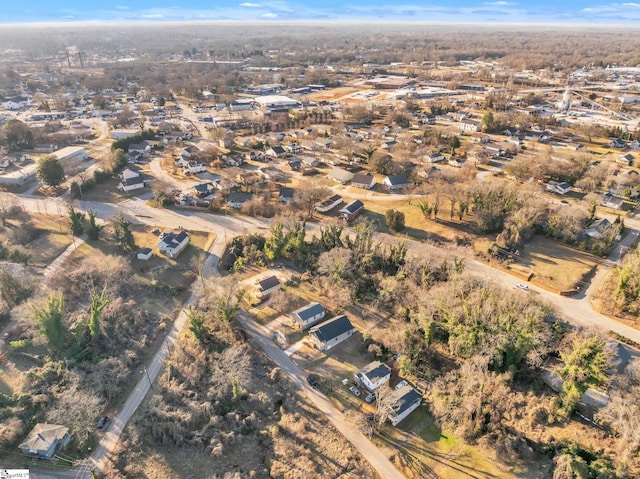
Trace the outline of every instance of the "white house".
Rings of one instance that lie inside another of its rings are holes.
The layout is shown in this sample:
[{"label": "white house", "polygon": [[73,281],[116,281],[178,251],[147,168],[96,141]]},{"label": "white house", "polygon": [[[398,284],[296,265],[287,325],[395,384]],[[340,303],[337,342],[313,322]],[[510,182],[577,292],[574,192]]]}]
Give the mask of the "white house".
[{"label": "white house", "polygon": [[309,333],[310,338],[319,350],[327,350],[332,348],[349,338],[357,331],[350,322],[346,315],[340,315],[312,328]]},{"label": "white house", "polygon": [[399,175],[392,175],[386,176],[383,180],[383,184],[386,188],[390,190],[394,190],[401,189],[409,185],[408,177],[404,173]]},{"label": "white house", "polygon": [[624,201],[623,200],[614,196],[611,193],[607,192],[602,196],[601,205],[607,207],[615,209],[619,209],[623,207]]},{"label": "white house", "polygon": [[273,275],[261,280],[256,283],[256,289],[257,295],[260,299],[264,299],[276,291],[280,289],[281,284],[277,276]]},{"label": "white house", "polygon": [[354,374],[355,380],[362,386],[367,388],[371,392],[373,392],[381,386],[390,380],[391,370],[387,365],[379,361],[375,361],[368,364]]},{"label": "white house", "polygon": [[563,195],[567,193],[571,190],[571,185],[565,181],[561,183],[551,180],[547,183],[546,188],[547,190],[558,194]]},{"label": "white house", "polygon": [[632,166],[634,161],[634,156],[631,154],[626,154],[621,156],[616,159],[616,162],[625,166]]},{"label": "white house", "polygon": [[323,320],[327,311],[325,307],[319,303],[315,302],[316,303],[311,303],[291,313],[290,316],[300,330],[305,330]]},{"label": "white house", "polygon": [[55,453],[67,446],[71,439],[68,428],[63,426],[43,423],[38,423],[33,428],[23,443],[18,446],[23,454],[44,459],[49,459],[53,457]]},{"label": "white house", "polygon": [[445,156],[439,151],[432,151],[424,156],[424,159],[426,162],[433,163],[441,162],[445,160]]},{"label": "white house", "polygon": [[481,122],[479,121],[467,118],[465,118],[460,121],[460,128],[462,131],[466,131],[479,132],[481,129]]},{"label": "white house", "polygon": [[19,96],[14,97],[3,100],[2,105],[4,109],[11,110],[17,110],[31,106],[31,100],[27,97]]},{"label": "white house", "polygon": [[117,187],[118,190],[125,192],[127,192],[139,189],[144,188],[144,180],[142,175],[136,167],[132,166],[126,166],[119,174],[120,182]]},{"label": "white house", "polygon": [[388,417],[393,426],[396,426],[412,412],[420,406],[423,397],[414,389],[410,386],[405,386],[402,388],[391,392],[388,398],[389,415]]},{"label": "white house", "polygon": [[136,255],[137,259],[145,261],[149,260],[153,254],[151,248],[147,247],[146,247],[139,250]]},{"label": "white house", "polygon": [[171,232],[167,232],[160,235],[160,240],[158,245],[159,251],[173,259],[177,257],[189,244],[189,236],[184,230],[177,234]]},{"label": "white house", "polygon": [[184,167],[183,168],[184,173],[195,174],[208,171],[206,167],[203,163],[195,161],[188,161]]},{"label": "white house", "polygon": [[354,174],[348,171],[338,167],[334,167],[328,174],[328,178],[332,180],[340,183],[345,184],[349,182],[354,178]]},{"label": "white house", "polygon": [[376,184],[376,178],[372,175],[358,173],[354,175],[351,182],[352,186],[369,190]]},{"label": "white house", "polygon": [[249,192],[233,192],[228,195],[226,199],[227,204],[235,209],[239,209],[243,207],[245,203],[253,199],[253,194]]},{"label": "white house", "polygon": [[320,204],[315,205],[314,209],[319,212],[325,213],[331,210],[343,202],[343,198],[339,195],[334,195],[324,200]]}]

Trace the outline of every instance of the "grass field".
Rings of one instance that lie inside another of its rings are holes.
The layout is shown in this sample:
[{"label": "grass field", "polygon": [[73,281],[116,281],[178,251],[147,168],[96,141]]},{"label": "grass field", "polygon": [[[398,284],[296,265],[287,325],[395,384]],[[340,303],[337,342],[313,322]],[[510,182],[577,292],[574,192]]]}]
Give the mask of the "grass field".
[{"label": "grass field", "polygon": [[0,228],[0,241],[10,248],[13,245],[19,245],[25,247],[30,255],[29,264],[38,267],[45,267],[64,251],[72,242],[72,239],[69,233],[66,218],[34,213],[30,215],[31,223],[39,232],[29,244],[23,244],[15,235],[20,230],[18,221],[8,220],[5,227]]},{"label": "grass field", "polygon": [[534,273],[532,282],[546,288],[559,291],[567,291],[576,287],[581,280],[600,262],[598,258],[570,247],[554,240],[541,236],[536,235],[522,248],[516,262],[508,266],[508,269],[524,276]]}]

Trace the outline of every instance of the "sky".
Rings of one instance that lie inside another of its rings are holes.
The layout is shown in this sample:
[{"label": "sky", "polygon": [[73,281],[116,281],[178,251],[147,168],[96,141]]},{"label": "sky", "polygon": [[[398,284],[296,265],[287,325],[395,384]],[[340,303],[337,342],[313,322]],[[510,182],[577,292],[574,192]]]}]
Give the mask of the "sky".
[{"label": "sky", "polygon": [[111,22],[134,21],[346,21],[385,21],[487,23],[626,23],[633,24],[640,21],[640,1],[608,3],[604,0],[495,0],[491,1],[473,0],[437,0],[419,1],[403,0],[396,2],[389,0],[314,0],[301,2],[297,0],[116,0],[31,0],[17,1],[1,0],[0,24],[13,23],[106,21]]}]

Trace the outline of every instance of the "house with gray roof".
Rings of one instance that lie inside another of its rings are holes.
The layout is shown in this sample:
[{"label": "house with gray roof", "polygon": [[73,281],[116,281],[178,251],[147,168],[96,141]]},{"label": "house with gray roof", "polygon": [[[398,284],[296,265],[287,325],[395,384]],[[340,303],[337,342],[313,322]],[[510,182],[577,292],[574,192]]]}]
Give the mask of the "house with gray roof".
[{"label": "house with gray roof", "polygon": [[325,307],[319,303],[315,302],[309,304],[290,313],[290,316],[296,325],[301,330],[305,330],[323,320],[327,311]]},{"label": "house with gray roof", "polygon": [[310,329],[309,336],[316,348],[322,351],[330,349],[334,347],[349,338],[357,331],[353,326],[346,315],[340,315]]},{"label": "house with gray roof", "polygon": [[390,410],[388,417],[393,426],[396,426],[416,409],[420,406],[423,397],[412,387],[407,385],[398,390],[392,391],[389,395],[387,403]]},{"label": "house with gray roof", "polygon": [[63,426],[43,423],[36,424],[27,437],[19,446],[23,454],[31,456],[35,456],[42,459],[49,459],[53,457],[55,453],[65,448],[69,443],[71,439],[68,428]]},{"label": "house with gray roof", "polygon": [[354,374],[354,378],[361,386],[366,388],[371,392],[373,392],[381,386],[390,380],[391,370],[387,365],[379,361],[375,361],[368,364]]}]

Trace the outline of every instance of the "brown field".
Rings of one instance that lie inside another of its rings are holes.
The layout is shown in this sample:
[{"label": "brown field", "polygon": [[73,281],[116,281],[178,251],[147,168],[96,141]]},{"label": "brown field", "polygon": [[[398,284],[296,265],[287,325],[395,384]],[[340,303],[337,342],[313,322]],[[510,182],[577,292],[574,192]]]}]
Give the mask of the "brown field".
[{"label": "brown field", "polygon": [[541,236],[536,235],[522,248],[516,262],[507,266],[508,269],[526,277],[533,272],[532,282],[544,288],[559,291],[567,291],[576,288],[578,284],[600,261],[597,257],[577,250],[554,240]]},{"label": "brown field", "polygon": [[331,101],[336,100],[342,97],[347,95],[358,91],[363,88],[345,87],[340,87],[327,90],[312,93],[306,96],[306,99],[313,101]]},{"label": "brown field", "polygon": [[14,238],[14,232],[18,230],[19,222],[11,220],[8,220],[5,227],[0,228],[0,241],[9,248],[19,245],[26,248],[30,255],[29,264],[38,267],[45,267],[64,251],[72,242],[72,239],[69,233],[66,218],[35,213],[30,215],[32,225],[39,230],[35,238],[28,244],[23,244]]}]

